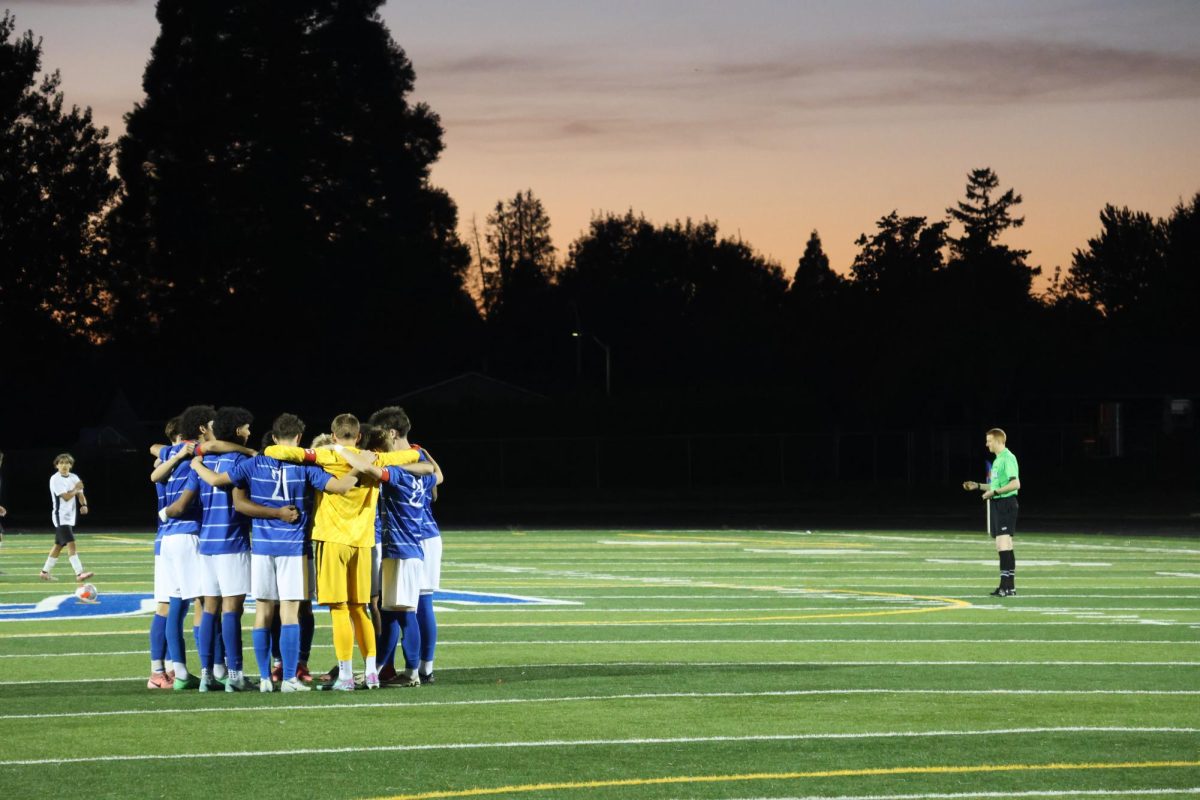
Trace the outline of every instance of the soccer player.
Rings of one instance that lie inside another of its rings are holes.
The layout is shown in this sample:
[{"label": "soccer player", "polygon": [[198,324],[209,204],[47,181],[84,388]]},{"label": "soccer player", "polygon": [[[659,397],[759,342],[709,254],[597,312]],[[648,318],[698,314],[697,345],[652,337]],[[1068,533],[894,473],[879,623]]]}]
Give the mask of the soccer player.
[{"label": "soccer player", "polygon": [[[341,496],[323,496],[317,505],[313,531],[314,555],[316,563],[318,602],[330,608],[335,652],[338,662],[338,675],[331,688],[340,691],[352,691],[355,687],[352,669],[353,646],[356,639],[365,663],[365,686],[370,689],[380,688],[377,671],[374,628],[365,610],[370,598],[371,558],[378,491],[377,485],[360,485]],[[278,445],[267,449],[266,456],[294,462],[318,464],[337,477],[347,474],[353,468],[337,450],[306,450]],[[359,420],[353,414],[341,414],[332,421],[332,434],[337,448],[355,454],[360,432]],[[381,454],[373,462],[378,467],[408,465],[417,470],[418,453],[411,451]],[[433,471],[427,466],[420,471]]]},{"label": "soccer player", "polygon": [[200,509],[197,501],[198,483],[190,464],[179,452],[208,434],[216,411],[211,405],[195,405],[187,408],[180,416],[181,441],[159,452],[161,463],[150,476],[153,481],[166,481],[162,508],[159,512],[161,564],[170,596],[166,627],[168,653],[175,675],[173,690],[180,691],[199,687],[199,677],[190,674],[187,668],[183,629],[189,603],[203,594],[200,579],[202,569],[198,547],[200,524]]},{"label": "soccer player", "polygon": [[993,428],[986,432],[985,441],[986,447],[995,457],[993,462],[990,483],[982,484],[972,481],[964,481],[963,488],[969,491],[983,490],[983,501],[992,503],[990,517],[990,535],[994,539],[999,558],[1000,585],[989,594],[999,597],[1015,596],[1015,557],[1012,538],[1015,534],[1018,511],[1018,492],[1021,487],[1017,458],[1006,446],[1006,434],[1001,428]]},{"label": "soccer player", "polygon": [[[299,607],[309,597],[306,551],[312,550],[306,534],[312,503],[312,488],[330,494],[344,494],[358,483],[358,472],[351,472],[337,479],[318,467],[281,462],[263,455],[241,461],[228,473],[216,473],[201,464],[192,464],[201,479],[215,487],[232,486],[235,509],[253,517],[251,540],[251,588],[256,601],[256,615],[253,632],[255,653],[260,672],[260,692],[273,692],[271,676],[271,634],[275,605],[279,604],[280,630],[280,648],[282,659],[281,690],[285,692],[308,691],[310,687],[297,677],[300,649]],[[296,447],[303,433],[304,424],[296,415],[284,414],[277,418],[264,443]],[[295,514],[264,517],[256,511],[256,506],[282,512],[291,509]]]},{"label": "soccer player", "polygon": [[[229,692],[248,689],[242,670],[241,620],[245,596],[250,592],[250,520],[236,510],[229,489],[205,484],[199,486],[199,500],[201,508],[201,526],[198,545],[203,567],[202,580],[204,611],[201,622],[199,647],[202,670],[199,689],[203,692],[212,688],[210,678],[213,667],[218,612],[228,674],[224,689]],[[208,437],[245,446],[253,419],[251,412],[239,407],[223,407],[217,410]],[[204,450],[205,443],[201,442],[196,449],[203,465],[217,473],[228,472],[248,457],[243,452],[213,453]]]},{"label": "soccer player", "polygon": [[[410,635],[406,625],[402,628],[406,673],[398,675],[392,667],[383,673],[400,685],[416,685],[433,682],[433,663],[437,632],[433,608],[433,594],[440,586],[441,544],[440,532],[433,518],[431,506],[436,496],[437,487],[445,480],[440,467],[428,452],[417,447],[422,459],[433,466],[434,474],[421,476],[409,475],[406,480],[396,481],[396,491],[404,494],[405,504],[398,522],[421,544],[421,569],[418,602],[414,613],[407,615],[403,622],[417,626]],[[387,451],[399,451],[413,448],[408,439],[412,422],[402,407],[390,406],[373,413],[369,421],[384,430]],[[386,486],[383,491],[385,500],[389,492]]]},{"label": "soccer player", "polygon": [[77,551],[73,530],[76,520],[76,511],[80,515],[88,515],[88,506],[83,483],[79,477],[71,471],[76,460],[68,453],[61,453],[53,460],[57,471],[50,477],[49,486],[52,502],[52,520],[55,527],[55,542],[40,573],[40,578],[45,581],[56,580],[51,573],[64,546],[76,576],[76,581],[80,583],[93,576],[93,572],[85,571]]},{"label": "soccer player", "polygon": [[[161,552],[162,535],[165,522],[159,518],[154,547],[154,592],[157,605],[150,625],[149,642],[151,673],[147,683],[147,689],[173,689],[174,673],[166,668],[167,643],[166,631],[171,598],[180,596],[178,588],[172,586],[163,563]],[[181,442],[180,417],[176,416],[168,421],[164,429],[169,445],[154,444],[150,453],[156,457],[155,468],[164,464],[157,456],[171,446]],[[162,482],[154,482],[157,498],[157,510],[161,511],[165,507],[166,485]],[[180,448],[169,467],[172,471],[178,462],[191,455],[191,448]]]}]

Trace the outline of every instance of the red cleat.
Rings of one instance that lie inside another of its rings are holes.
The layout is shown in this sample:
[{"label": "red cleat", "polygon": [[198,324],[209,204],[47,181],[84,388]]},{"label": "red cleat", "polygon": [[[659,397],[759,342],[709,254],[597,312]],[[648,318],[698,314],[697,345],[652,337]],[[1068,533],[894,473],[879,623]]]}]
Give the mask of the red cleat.
[{"label": "red cleat", "polygon": [[166,673],[160,672],[156,672],[151,674],[147,684],[147,689],[173,689],[174,682],[173,677],[169,678]]},{"label": "red cleat", "polygon": [[306,664],[301,664],[297,666],[296,677],[305,684],[311,684],[314,679]]},{"label": "red cleat", "polygon": [[392,664],[383,665],[383,668],[379,670],[378,675],[380,682],[387,683],[393,680],[397,674]]}]

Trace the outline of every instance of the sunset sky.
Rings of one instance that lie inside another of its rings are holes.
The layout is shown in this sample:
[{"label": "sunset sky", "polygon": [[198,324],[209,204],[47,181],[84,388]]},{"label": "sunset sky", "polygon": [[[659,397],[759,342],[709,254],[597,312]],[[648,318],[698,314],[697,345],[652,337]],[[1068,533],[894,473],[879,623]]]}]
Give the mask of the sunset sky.
[{"label": "sunset sky", "polygon": [[[713,219],[792,272],[810,231],[817,228],[836,269],[848,271],[856,237],[889,211],[939,218],[962,193],[968,169],[989,165],[1025,198],[1026,225],[1005,241],[1032,251],[1031,262],[1050,272],[1098,230],[1097,212],[1107,201],[1162,215],[1200,189],[1200,3],[1194,0],[1033,2],[742,0],[736,3],[701,0],[453,0],[393,2],[382,15],[417,70],[416,96],[442,115],[447,148],[433,175],[458,203],[464,231],[475,214],[481,223],[495,201],[529,187],[546,203],[560,251],[579,235],[595,211],[639,210],[658,223],[685,217]],[[89,106],[116,139],[123,115],[142,95],[139,81],[158,29],[151,0],[7,0],[19,26],[44,38],[44,67],[61,69],[67,102]]]}]

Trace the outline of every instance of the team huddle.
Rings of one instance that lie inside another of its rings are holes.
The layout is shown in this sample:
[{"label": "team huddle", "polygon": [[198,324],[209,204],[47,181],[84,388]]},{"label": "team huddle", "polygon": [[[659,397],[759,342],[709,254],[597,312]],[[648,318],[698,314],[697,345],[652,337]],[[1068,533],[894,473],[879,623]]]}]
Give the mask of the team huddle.
[{"label": "team huddle", "polygon": [[[247,595],[255,600],[253,643],[260,692],[285,691],[377,689],[384,685],[415,686],[432,681],[437,630],[432,601],[440,582],[441,536],[431,510],[443,472],[428,452],[408,442],[411,423],[403,408],[387,407],[375,412],[364,426],[352,414],[342,414],[306,448],[300,447],[305,425],[296,415],[282,414],[263,438],[262,454],[247,448],[253,415],[239,407],[191,406],[166,426],[171,444],[151,447],[156,459],[151,478],[158,492],[159,525],[155,542],[155,610],[150,633],[151,674],[147,688],[231,692],[252,690],[255,683],[244,674],[241,620]],[[329,609],[337,665],[315,680],[308,667],[314,636],[313,601]],[[193,629],[200,674],[189,671],[183,630],[190,602],[196,601]],[[360,682],[355,679],[352,660],[355,641],[365,664]]]}]

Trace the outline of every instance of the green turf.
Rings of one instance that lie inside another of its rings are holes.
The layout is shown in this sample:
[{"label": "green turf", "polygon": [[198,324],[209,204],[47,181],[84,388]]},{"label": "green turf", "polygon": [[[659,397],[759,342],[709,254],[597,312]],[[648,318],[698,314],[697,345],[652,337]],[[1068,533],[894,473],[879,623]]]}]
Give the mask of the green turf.
[{"label": "green turf", "polygon": [[[0,618],[0,797],[37,798],[77,791],[94,798],[332,797],[708,798],[1013,796],[1144,797],[1200,795],[1200,540],[1024,534],[1018,539],[1018,598],[988,598],[997,573],[991,542],[981,534],[863,532],[495,531],[447,533],[443,588],[572,601],[570,605],[505,607],[440,604],[437,684],[416,689],[293,695],[171,693],[145,690],[147,616],[31,622]],[[147,535],[82,536],[81,553],[102,594],[151,591],[152,566]],[[50,537],[10,536],[0,551],[0,604],[29,603],[73,589],[65,558],[55,585],[36,579]],[[327,616],[319,615],[313,667],[332,664]],[[247,670],[254,672],[249,633],[245,634]]]}]

